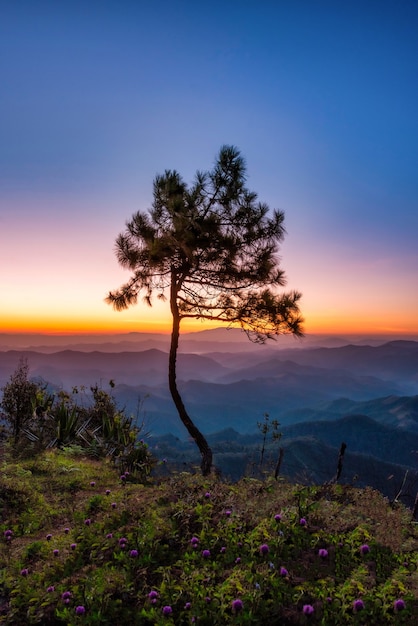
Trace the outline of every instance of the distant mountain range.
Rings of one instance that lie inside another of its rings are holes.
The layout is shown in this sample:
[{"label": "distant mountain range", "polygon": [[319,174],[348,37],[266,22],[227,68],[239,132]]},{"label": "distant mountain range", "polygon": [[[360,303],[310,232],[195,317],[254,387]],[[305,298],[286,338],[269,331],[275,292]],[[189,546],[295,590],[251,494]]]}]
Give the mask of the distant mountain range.
[{"label": "distant mountain range", "polygon": [[[257,451],[259,436],[257,425],[265,414],[278,421],[283,435],[281,443],[285,449],[282,472],[294,478],[304,475],[307,480],[321,481],[332,477],[341,442],[348,444],[345,465],[345,480],[369,482],[389,495],[408,471],[408,481],[414,481],[418,470],[418,341],[396,339],[385,342],[357,338],[357,343],[340,344],[341,338],[322,338],[325,345],[317,345],[318,336],[302,342],[289,337],[261,346],[253,344],[238,330],[219,329],[187,334],[181,338],[181,351],[178,356],[178,384],[187,409],[199,428],[213,441],[218,462],[226,474],[234,476],[244,471]],[[177,415],[168,389],[167,378],[169,336],[134,334],[114,338],[103,345],[98,337],[73,338],[76,343],[71,349],[57,346],[57,339],[31,336],[26,341],[44,341],[32,350],[22,347],[0,350],[0,388],[6,383],[22,356],[27,358],[31,376],[48,382],[52,390],[99,384],[105,388],[110,380],[116,381],[113,393],[119,406],[137,417],[162,454],[174,460],[192,464],[196,458],[196,449],[187,442],[187,434]],[[0,344],[7,342],[7,336],[0,334]]]}]

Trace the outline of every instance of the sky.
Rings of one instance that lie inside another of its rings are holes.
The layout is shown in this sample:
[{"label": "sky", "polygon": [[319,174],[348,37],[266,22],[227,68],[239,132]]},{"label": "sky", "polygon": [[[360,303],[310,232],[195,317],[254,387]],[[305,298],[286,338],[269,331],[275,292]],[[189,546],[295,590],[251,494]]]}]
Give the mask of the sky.
[{"label": "sky", "polygon": [[[189,0],[82,0],[0,0],[0,332],[41,332],[51,333],[169,331],[170,323],[168,304],[149,307],[141,303],[125,312],[115,312],[103,299],[128,279],[129,273],[118,266],[114,251],[114,241],[134,212],[151,207],[153,178],[167,169],[175,169],[190,183],[196,171],[210,169],[222,144],[238,146],[247,163],[248,185],[269,207],[284,210],[287,235],[279,253],[287,278],[287,288],[302,291],[301,307],[307,333],[361,333],[418,335],[418,3],[414,0],[373,1]],[[195,322],[183,330],[202,330],[203,324]]]}]

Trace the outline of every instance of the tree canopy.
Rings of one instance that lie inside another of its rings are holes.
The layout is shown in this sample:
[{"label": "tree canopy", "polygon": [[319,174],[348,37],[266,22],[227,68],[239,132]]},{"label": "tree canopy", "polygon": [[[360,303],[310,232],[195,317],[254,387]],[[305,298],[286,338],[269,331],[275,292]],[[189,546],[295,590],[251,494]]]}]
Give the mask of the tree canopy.
[{"label": "tree canopy", "polygon": [[170,388],[180,416],[191,434],[196,439],[179,407],[181,402],[175,382],[175,365],[181,319],[194,318],[241,327],[253,341],[262,342],[284,332],[302,336],[302,320],[299,308],[300,293],[295,290],[283,293],[278,290],[287,283],[278,257],[279,245],[285,235],[283,211],[269,209],[268,205],[259,201],[256,193],[247,189],[245,161],[235,146],[222,146],[211,171],[198,171],[191,185],[186,184],[177,171],[168,170],[154,178],[152,207],[146,212],[137,211],[126,224],[126,230],[116,238],[116,254],[119,264],[132,272],[130,279],[117,290],[109,293],[106,299],[118,311],[137,303],[140,293],[149,306],[155,297],[165,300],[168,292],[173,325],[169,367]]}]

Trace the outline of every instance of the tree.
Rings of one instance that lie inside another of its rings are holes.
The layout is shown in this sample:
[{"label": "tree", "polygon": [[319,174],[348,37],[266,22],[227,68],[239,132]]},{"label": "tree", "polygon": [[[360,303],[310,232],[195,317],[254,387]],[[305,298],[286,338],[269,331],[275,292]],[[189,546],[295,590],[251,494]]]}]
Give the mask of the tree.
[{"label": "tree", "polygon": [[23,357],[19,361],[16,369],[10,377],[9,382],[2,388],[3,394],[2,400],[0,406],[4,412],[4,416],[11,428],[11,434],[15,445],[18,443],[21,432],[25,425],[31,420],[34,410],[34,406],[39,390],[39,385],[28,379],[29,367],[27,359]]},{"label": "tree", "polygon": [[252,340],[262,343],[278,334],[289,333],[302,336],[302,321],[298,304],[301,294],[296,291],[278,294],[278,288],[285,285],[284,271],[279,267],[278,245],[284,236],[284,212],[277,210],[270,212],[267,205],[257,201],[257,194],[246,189],[246,166],[240,152],[234,146],[223,146],[220,150],[212,170],[207,172],[197,172],[192,184],[189,188],[176,171],[168,170],[154,179],[152,208],[146,213],[137,211],[126,224],[126,230],[116,238],[116,254],[119,264],[132,272],[130,279],[117,290],[109,293],[105,301],[118,310],[123,310],[136,303],[142,291],[146,303],[151,306],[153,294],[164,301],[168,290],[172,322],[172,329],[168,368],[169,388],[180,418],[199,449],[202,458],[201,469],[205,476],[211,471],[212,452],[205,438],[188,415],[176,384],[176,363],[181,321],[187,317],[240,326]]}]

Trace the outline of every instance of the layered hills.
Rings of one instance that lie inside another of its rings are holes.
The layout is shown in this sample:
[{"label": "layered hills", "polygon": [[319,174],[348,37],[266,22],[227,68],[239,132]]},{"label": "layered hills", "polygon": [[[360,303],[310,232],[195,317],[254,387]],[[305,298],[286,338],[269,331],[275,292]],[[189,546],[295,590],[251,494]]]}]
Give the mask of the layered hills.
[{"label": "layered hills", "polygon": [[[345,470],[347,480],[370,483],[382,490],[392,482],[394,492],[407,471],[409,483],[417,479],[418,461],[418,341],[400,340],[346,343],[340,338],[323,339],[323,346],[317,337],[303,342],[288,338],[262,346],[251,344],[242,333],[216,330],[184,335],[178,357],[178,384],[189,413],[200,429],[211,439],[217,460],[227,474],[233,477],[247,470],[252,457],[256,459],[261,439],[257,425],[267,413],[270,420],[278,420],[282,434],[280,444],[285,450],[282,471],[293,478],[304,474],[306,479],[319,482],[332,477],[341,442],[347,443]],[[73,347],[56,340],[56,344],[31,337],[27,343],[0,351],[0,387],[4,386],[22,356],[28,360],[31,377],[47,381],[52,391],[96,384],[106,387],[110,379],[116,383],[113,392],[119,406],[136,416],[158,451],[167,457],[189,463],[195,462],[195,450],[187,441],[187,434],[176,413],[167,385],[168,336],[133,335],[104,342],[77,339]]]}]

